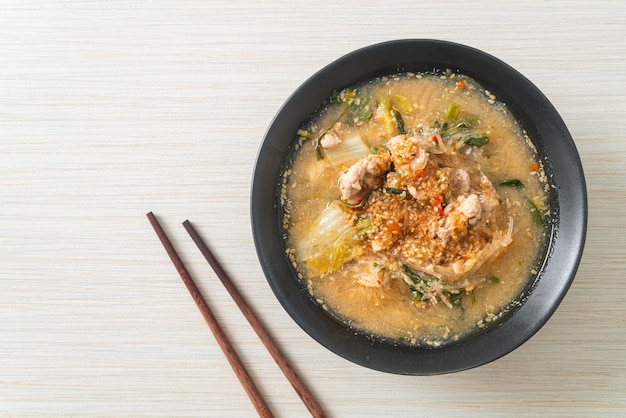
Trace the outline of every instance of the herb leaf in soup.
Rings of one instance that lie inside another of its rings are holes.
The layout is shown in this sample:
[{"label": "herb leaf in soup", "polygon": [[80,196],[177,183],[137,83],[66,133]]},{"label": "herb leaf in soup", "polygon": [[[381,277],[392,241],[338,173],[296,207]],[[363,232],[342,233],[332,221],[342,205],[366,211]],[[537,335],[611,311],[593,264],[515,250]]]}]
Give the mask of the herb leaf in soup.
[{"label": "herb leaf in soup", "polygon": [[396,123],[396,127],[398,134],[406,134],[406,132],[404,122],[402,116],[399,111],[395,110],[394,112],[394,116]]},{"label": "herb leaf in soup", "polygon": [[502,186],[508,186],[512,187],[523,188],[524,186],[523,182],[522,182],[518,179],[504,179],[506,180],[502,180],[498,183]]},{"label": "herb leaf in soup", "polygon": [[468,145],[477,147],[481,147],[485,145],[489,142],[488,138],[486,134],[467,134],[469,135],[464,135],[459,138],[459,142]]}]

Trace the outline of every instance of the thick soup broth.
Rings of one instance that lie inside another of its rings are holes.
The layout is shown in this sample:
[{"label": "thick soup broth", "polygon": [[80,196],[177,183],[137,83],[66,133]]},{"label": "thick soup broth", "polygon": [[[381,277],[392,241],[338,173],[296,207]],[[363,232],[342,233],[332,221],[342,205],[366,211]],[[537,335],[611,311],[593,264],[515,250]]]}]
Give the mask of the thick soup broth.
[{"label": "thick soup broth", "polygon": [[300,129],[289,165],[284,168],[281,192],[287,253],[312,297],[333,316],[356,330],[398,343],[437,346],[454,341],[471,332],[486,327],[512,308],[535,275],[545,247],[548,208],[546,175],[530,140],[504,104],[468,77],[447,72],[443,74],[405,74],[377,79],[333,94],[326,105]]}]

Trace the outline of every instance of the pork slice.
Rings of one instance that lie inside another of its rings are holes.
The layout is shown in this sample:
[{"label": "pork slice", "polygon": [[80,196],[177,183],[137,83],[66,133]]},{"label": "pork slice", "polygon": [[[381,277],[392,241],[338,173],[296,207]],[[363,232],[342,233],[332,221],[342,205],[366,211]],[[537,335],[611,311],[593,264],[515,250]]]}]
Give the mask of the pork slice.
[{"label": "pork slice", "polygon": [[465,234],[469,225],[474,224],[480,219],[482,212],[481,202],[477,194],[471,194],[468,196],[460,196],[446,207],[444,211],[444,216],[440,219],[436,234],[445,244],[452,238],[457,238]]},{"label": "pork slice", "polygon": [[387,147],[391,152],[393,161],[396,166],[408,165],[412,172],[425,168],[429,158],[428,152],[420,146],[417,138],[404,135],[397,135],[389,140],[387,143]]},{"label": "pork slice", "polygon": [[428,157],[429,155],[427,151],[422,148],[418,146],[417,151],[414,157],[409,161],[409,165],[412,171],[415,172],[418,170],[423,170],[426,166],[428,162]]},{"label": "pork slice", "polygon": [[468,172],[463,169],[459,169],[451,168],[447,170],[449,173],[449,192],[451,196],[455,197],[468,194],[470,190],[471,184],[470,176]]},{"label": "pork slice", "polygon": [[472,194],[462,199],[459,197],[460,202],[456,210],[461,213],[462,213],[470,220],[476,219],[480,217],[482,212],[482,207],[478,195]]},{"label": "pork slice", "polygon": [[384,176],[390,168],[390,161],[387,154],[370,155],[357,161],[344,173],[339,178],[339,185],[342,200],[349,202],[357,201],[363,198],[367,192],[381,186],[384,181]]},{"label": "pork slice", "polygon": [[393,138],[389,139],[386,145],[390,150],[392,150],[401,144],[406,140],[407,136],[403,134],[392,137]]}]

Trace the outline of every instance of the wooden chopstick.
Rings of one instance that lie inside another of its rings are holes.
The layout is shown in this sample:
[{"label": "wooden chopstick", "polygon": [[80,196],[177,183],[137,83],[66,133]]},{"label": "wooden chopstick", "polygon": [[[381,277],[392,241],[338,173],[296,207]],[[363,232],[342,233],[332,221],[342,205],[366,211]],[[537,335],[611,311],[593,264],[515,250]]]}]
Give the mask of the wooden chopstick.
[{"label": "wooden chopstick", "polygon": [[296,373],[269,334],[254,314],[228,275],[205,243],[190,222],[186,220],[183,225],[229,293],[264,345],[295,390],[313,417],[326,417],[325,413],[305,384]]},{"label": "wooden chopstick", "polygon": [[212,312],[172,244],[153,213],[151,211],[147,216],[157,235],[199,309],[216,339],[218,344],[223,352],[257,412],[262,417],[273,417],[272,413],[254,382],[244,366]]}]

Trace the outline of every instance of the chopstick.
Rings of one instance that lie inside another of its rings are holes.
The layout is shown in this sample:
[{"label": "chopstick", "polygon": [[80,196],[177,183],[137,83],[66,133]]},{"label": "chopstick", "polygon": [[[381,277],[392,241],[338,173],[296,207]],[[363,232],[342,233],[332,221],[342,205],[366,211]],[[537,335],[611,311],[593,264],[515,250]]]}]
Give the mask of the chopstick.
[{"label": "chopstick", "polygon": [[299,377],[280,350],[264,327],[257,318],[219,262],[202,239],[190,222],[186,220],[183,225],[222,283],[231,296],[262,342],[305,405],[314,418],[326,417],[325,413],[305,384]]},{"label": "chopstick", "polygon": [[152,212],[149,212],[147,216],[161,242],[200,311],[216,339],[219,346],[223,352],[257,412],[262,417],[273,417],[272,413],[254,382],[238,356],[234,348],[230,343],[226,335],[218,323],[215,317],[179,256],[165,232]]}]

